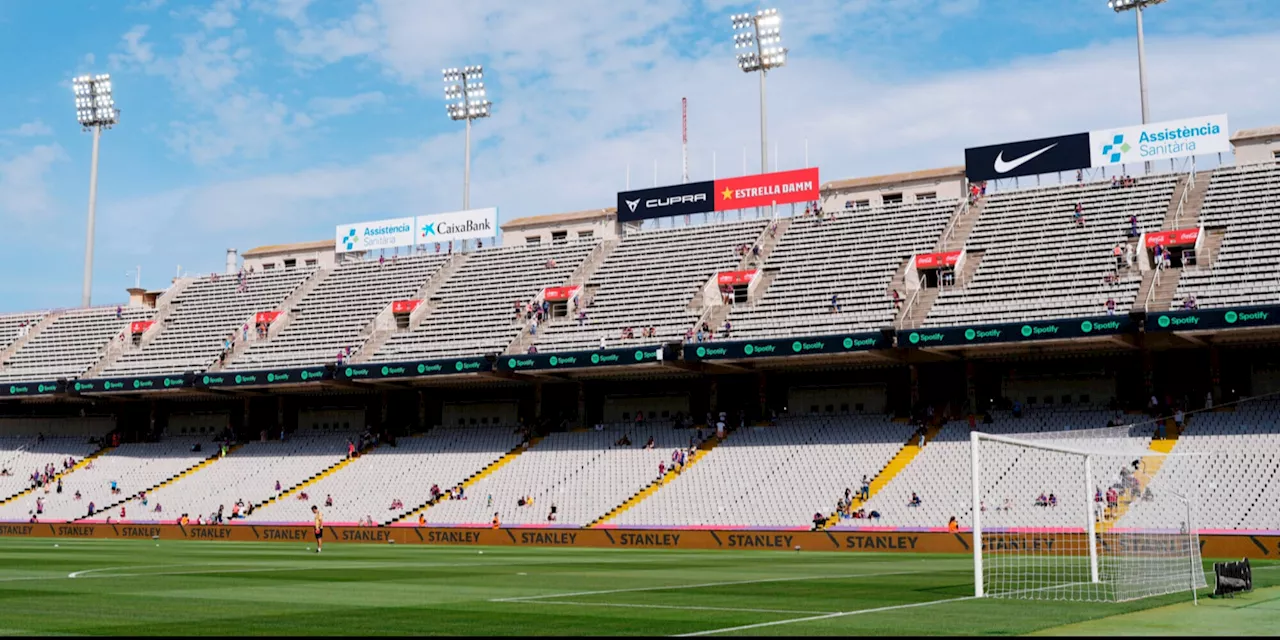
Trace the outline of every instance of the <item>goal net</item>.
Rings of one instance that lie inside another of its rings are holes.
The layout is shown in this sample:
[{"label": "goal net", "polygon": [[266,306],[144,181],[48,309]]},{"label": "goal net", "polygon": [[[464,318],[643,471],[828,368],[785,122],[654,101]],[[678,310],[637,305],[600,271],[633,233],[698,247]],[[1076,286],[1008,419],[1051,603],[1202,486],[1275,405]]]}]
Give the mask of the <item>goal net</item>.
[{"label": "goal net", "polygon": [[1168,448],[1133,426],[1004,436],[977,432],[971,434],[975,596],[1074,601],[1119,602],[1205,587],[1195,515],[1196,489],[1200,479],[1199,456],[1166,453]]}]

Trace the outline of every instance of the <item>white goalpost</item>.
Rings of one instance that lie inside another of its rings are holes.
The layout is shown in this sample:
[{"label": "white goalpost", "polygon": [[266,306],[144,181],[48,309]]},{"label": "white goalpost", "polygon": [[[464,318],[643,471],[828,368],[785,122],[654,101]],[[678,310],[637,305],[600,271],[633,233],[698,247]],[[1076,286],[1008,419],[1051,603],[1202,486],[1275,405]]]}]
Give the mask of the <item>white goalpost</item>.
[{"label": "white goalpost", "polygon": [[1205,586],[1195,514],[1201,456],[1152,451],[1150,433],[1138,435],[1135,426],[1006,436],[971,432],[972,522],[975,593],[977,597],[1106,602],[1118,602],[1178,592],[1192,591]]}]

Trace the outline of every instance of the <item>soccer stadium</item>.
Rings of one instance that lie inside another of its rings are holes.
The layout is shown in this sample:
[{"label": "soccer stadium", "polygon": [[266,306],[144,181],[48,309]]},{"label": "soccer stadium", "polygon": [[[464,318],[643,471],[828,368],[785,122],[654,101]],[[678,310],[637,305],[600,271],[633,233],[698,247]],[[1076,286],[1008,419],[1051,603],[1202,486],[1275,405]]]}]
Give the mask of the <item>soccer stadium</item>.
[{"label": "soccer stadium", "polygon": [[[394,210],[378,219],[316,217],[333,238],[287,235],[245,251],[198,243],[213,272],[179,272],[156,287],[137,282],[114,300],[91,302],[99,144],[108,155],[122,120],[127,72],[84,72],[71,82],[79,124],[93,139],[84,296],[80,306],[11,307],[0,316],[0,581],[6,601],[0,627],[7,634],[421,635],[1086,635],[1273,634],[1280,611],[1280,251],[1266,247],[1280,228],[1280,128],[1217,107],[1179,106],[1167,120],[1148,118],[1146,71],[1141,72],[1142,118],[1123,112],[1076,130],[1046,127],[935,151],[952,162],[897,172],[831,176],[817,163],[770,160],[765,78],[790,72],[783,20],[800,5],[716,13],[714,31],[735,47],[741,82],[760,80],[760,166],[690,172],[687,154],[680,180],[616,179],[596,208],[530,214],[471,185],[472,131],[509,104],[487,89],[501,62],[444,67],[445,121],[466,131],[463,210]],[[1157,20],[1163,0],[1114,0],[1100,9],[1129,27],[1144,15]]]}]

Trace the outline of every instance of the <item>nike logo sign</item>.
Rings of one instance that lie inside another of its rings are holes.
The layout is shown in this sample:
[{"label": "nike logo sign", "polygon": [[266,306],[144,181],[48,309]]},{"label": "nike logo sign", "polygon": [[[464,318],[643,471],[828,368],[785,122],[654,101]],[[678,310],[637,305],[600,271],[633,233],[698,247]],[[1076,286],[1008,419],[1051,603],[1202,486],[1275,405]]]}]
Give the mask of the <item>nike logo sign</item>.
[{"label": "nike logo sign", "polygon": [[631,212],[635,212],[638,205],[640,201],[639,199],[635,200],[627,200],[625,201],[629,208]]},{"label": "nike logo sign", "polygon": [[1003,158],[1003,150],[996,158],[994,164],[994,170],[998,173],[1006,173],[1013,170],[1056,147],[1058,143],[1054,143],[1042,149],[1020,157],[1007,162]]}]

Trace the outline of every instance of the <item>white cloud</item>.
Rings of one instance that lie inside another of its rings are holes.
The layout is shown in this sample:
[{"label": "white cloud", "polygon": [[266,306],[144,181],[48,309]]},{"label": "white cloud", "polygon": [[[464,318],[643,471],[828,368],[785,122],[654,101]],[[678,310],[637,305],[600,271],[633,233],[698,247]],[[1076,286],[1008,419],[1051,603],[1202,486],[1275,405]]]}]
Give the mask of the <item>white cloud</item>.
[{"label": "white cloud", "polygon": [[29,222],[36,217],[53,213],[54,205],[48,180],[54,164],[66,160],[66,155],[60,146],[55,144],[37,146],[7,160],[0,160],[0,220]]},{"label": "white cloud", "polygon": [[53,134],[53,130],[41,120],[37,120],[23,124],[13,129],[1,132],[0,134],[21,137],[29,137],[48,136]]},{"label": "white cloud", "polygon": [[314,98],[309,101],[309,107],[312,114],[319,118],[325,118],[352,114],[370,106],[381,105],[385,103],[385,95],[377,90],[346,97],[322,97]]},{"label": "white cloud", "polygon": [[208,30],[232,28],[238,22],[235,13],[241,9],[241,0],[218,0],[209,11],[200,16],[200,22]]}]

